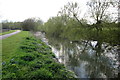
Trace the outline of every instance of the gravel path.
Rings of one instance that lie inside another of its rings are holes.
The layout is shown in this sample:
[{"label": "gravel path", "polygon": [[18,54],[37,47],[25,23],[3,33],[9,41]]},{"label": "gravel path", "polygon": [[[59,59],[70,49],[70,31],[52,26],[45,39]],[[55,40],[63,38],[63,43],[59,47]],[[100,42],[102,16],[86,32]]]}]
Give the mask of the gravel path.
[{"label": "gravel path", "polygon": [[22,31],[20,30],[18,30],[15,32],[3,35],[0,36],[0,40],[3,39],[4,39],[11,36],[20,32]]}]

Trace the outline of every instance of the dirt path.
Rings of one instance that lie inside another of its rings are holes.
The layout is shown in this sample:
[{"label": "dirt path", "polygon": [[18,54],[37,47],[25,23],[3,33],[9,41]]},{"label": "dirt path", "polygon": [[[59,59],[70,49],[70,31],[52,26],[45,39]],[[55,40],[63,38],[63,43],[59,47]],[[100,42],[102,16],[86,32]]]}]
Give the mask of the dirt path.
[{"label": "dirt path", "polygon": [[0,40],[3,39],[4,39],[11,36],[20,32],[22,31],[20,30],[18,30],[15,32],[3,35],[0,36]]}]

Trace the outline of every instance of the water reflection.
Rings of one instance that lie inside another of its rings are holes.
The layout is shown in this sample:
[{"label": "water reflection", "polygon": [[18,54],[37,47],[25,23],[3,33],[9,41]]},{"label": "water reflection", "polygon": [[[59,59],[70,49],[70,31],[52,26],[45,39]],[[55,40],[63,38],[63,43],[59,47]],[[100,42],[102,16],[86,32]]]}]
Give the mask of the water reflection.
[{"label": "water reflection", "polygon": [[[107,43],[105,43],[101,41],[88,41],[84,40],[77,42],[79,41],[72,41],[62,40],[54,38],[49,38],[47,43],[49,43],[52,48],[52,49],[59,61],[61,63],[65,64],[66,67],[71,70],[74,71],[77,76],[77,77],[82,78],[113,78],[118,77],[118,68],[119,64],[118,59],[119,46],[111,46]],[[42,40],[45,41],[45,38]]]}]

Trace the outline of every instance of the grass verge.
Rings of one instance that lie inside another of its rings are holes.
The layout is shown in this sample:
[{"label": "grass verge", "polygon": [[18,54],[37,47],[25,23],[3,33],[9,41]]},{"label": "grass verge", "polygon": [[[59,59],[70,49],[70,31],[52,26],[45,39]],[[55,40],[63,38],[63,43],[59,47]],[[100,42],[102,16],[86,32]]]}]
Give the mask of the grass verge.
[{"label": "grass verge", "polygon": [[2,60],[5,61],[9,60],[11,57],[12,55],[13,57],[14,53],[17,49],[17,47],[18,49],[20,45],[22,40],[24,40],[24,36],[25,37],[29,36],[29,32],[25,31],[23,31],[17,34],[13,35],[12,36],[2,40]]},{"label": "grass verge", "polygon": [[22,78],[37,79],[35,80],[39,79],[46,78],[48,79],[53,78],[72,78],[74,77],[72,72],[68,71],[64,66],[64,65],[61,64],[56,62],[53,58],[55,58],[55,56],[52,52],[50,47],[45,44],[40,40],[38,40],[34,37],[30,36],[31,37],[26,37],[23,39],[22,40],[21,44],[19,44],[19,47],[17,46],[18,47],[13,53],[12,57],[8,60],[7,61],[2,63],[3,69],[2,74],[3,78]]},{"label": "grass verge", "polygon": [[18,30],[11,30],[9,31],[0,33],[0,35],[4,35],[7,34],[17,31]]}]

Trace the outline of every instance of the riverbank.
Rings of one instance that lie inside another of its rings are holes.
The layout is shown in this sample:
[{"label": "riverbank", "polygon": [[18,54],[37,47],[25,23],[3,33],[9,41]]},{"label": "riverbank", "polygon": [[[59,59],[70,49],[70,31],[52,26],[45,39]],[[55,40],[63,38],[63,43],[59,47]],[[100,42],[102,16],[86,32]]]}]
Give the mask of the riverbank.
[{"label": "riverbank", "polygon": [[[102,42],[98,40],[99,41],[86,40],[76,41],[72,41],[59,38],[51,37],[47,37],[44,33],[40,32],[38,32],[34,34],[36,34],[36,37],[40,38],[42,41],[51,46],[53,52],[55,53],[56,57],[60,63],[64,64],[68,69],[73,71],[77,76],[77,78],[109,78],[113,78],[117,77],[118,71],[119,61],[118,63],[119,46],[113,46],[108,43]],[[101,70],[100,72],[98,71]],[[96,70],[95,68],[96,66]],[[102,71],[102,75],[101,73]]]},{"label": "riverbank", "polygon": [[2,72],[2,77],[5,78],[27,78],[31,79],[46,78],[74,78],[73,73],[67,70],[66,69],[62,64],[56,62],[53,58],[55,58],[55,55],[52,53],[51,48],[44,43],[40,40],[39,40],[32,36],[26,36],[28,37],[24,37],[22,41],[21,42],[21,43],[14,53],[14,55],[8,60],[2,63],[2,67],[3,71]]}]

